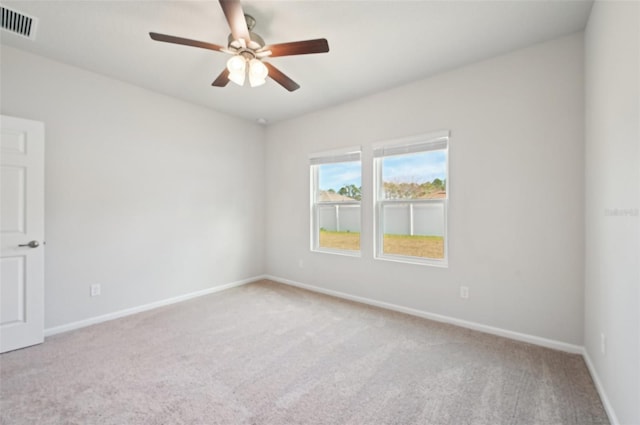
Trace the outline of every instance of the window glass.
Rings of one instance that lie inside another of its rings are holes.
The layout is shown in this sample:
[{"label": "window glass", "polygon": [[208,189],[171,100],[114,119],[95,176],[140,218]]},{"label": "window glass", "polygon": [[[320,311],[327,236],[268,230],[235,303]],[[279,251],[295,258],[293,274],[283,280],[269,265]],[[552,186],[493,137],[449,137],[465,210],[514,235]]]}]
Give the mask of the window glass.
[{"label": "window glass", "polygon": [[333,251],[347,253],[359,253],[360,249],[361,215],[361,164],[359,160],[355,161],[329,162],[311,166],[314,184],[313,191],[312,249],[323,251]]},{"label": "window glass", "polygon": [[319,190],[317,194],[318,198],[317,201],[344,200],[345,196],[349,200],[361,201],[361,166],[360,161],[353,161],[351,162],[343,162],[319,165],[318,176],[318,182]]},{"label": "window glass", "polygon": [[427,199],[446,198],[446,150],[436,150],[395,156],[383,157],[382,163],[383,199]]},{"label": "window glass", "polygon": [[446,237],[447,229],[447,190],[448,138],[440,138],[435,141],[421,140],[413,144],[387,147],[383,146],[374,150],[376,179],[375,197],[376,207],[376,258],[429,264],[446,265],[447,253]]},{"label": "window glass", "polygon": [[387,254],[444,260],[444,208],[442,204],[431,204],[395,203],[382,205],[383,231],[383,254]]}]

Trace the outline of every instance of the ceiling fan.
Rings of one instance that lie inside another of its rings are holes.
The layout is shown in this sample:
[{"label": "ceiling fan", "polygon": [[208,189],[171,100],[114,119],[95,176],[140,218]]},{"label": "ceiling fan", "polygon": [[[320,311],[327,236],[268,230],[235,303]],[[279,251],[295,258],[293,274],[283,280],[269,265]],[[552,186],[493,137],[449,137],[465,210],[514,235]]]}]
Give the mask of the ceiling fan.
[{"label": "ceiling fan", "polygon": [[201,41],[152,32],[148,33],[153,40],[196,47],[230,54],[233,56],[227,61],[227,66],[213,82],[211,86],[224,87],[231,81],[239,85],[244,85],[247,76],[252,87],[260,86],[266,82],[267,75],[290,92],[297,90],[300,86],[294,81],[264,59],[270,57],[287,56],[329,52],[329,47],[326,38],[267,45],[258,34],[251,32],[256,23],[254,18],[244,13],[239,0],[219,0],[221,6],[231,30],[227,47]]}]

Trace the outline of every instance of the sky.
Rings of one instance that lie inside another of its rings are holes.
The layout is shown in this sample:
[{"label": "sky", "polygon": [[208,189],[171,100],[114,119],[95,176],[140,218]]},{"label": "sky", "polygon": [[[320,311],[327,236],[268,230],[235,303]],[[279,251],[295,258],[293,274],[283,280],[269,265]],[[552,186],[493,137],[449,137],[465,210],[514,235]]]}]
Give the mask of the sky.
[{"label": "sky", "polygon": [[320,190],[327,190],[332,189],[337,193],[342,186],[354,184],[357,188],[361,186],[361,170],[360,161],[354,162],[345,162],[320,165],[319,176],[319,186]]},{"label": "sky", "polygon": [[431,182],[437,178],[444,181],[446,178],[446,155],[445,151],[430,151],[418,153],[386,157],[383,160],[383,181],[397,183],[416,183],[421,184],[427,182]]},{"label": "sky", "polygon": [[[390,156],[383,159],[383,180],[396,183],[405,182],[412,182],[420,184],[426,182],[430,182],[437,178],[445,181],[446,175],[446,153],[442,151],[430,151],[428,152],[416,153],[405,155]],[[361,186],[361,172],[360,161],[320,165],[319,176],[319,184],[320,190],[334,189],[337,193],[342,186],[354,184],[357,188]]]}]

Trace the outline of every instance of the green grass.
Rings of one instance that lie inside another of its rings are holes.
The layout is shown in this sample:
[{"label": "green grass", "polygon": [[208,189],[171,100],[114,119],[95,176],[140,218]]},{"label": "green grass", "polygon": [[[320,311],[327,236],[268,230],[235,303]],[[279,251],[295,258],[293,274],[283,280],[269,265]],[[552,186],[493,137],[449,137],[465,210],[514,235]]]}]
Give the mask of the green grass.
[{"label": "green grass", "polygon": [[383,237],[383,253],[389,254],[438,259],[444,259],[444,238],[439,236],[405,235],[385,234]]},{"label": "green grass", "polygon": [[[417,236],[405,235],[385,234],[383,238],[383,252],[387,254],[439,259],[444,258],[444,238],[437,236]],[[320,230],[320,247],[327,248],[345,250],[360,250],[360,233],[356,232],[341,232]]]},{"label": "green grass", "polygon": [[343,232],[320,230],[320,247],[344,250],[353,250],[357,251],[360,250],[360,232]]}]

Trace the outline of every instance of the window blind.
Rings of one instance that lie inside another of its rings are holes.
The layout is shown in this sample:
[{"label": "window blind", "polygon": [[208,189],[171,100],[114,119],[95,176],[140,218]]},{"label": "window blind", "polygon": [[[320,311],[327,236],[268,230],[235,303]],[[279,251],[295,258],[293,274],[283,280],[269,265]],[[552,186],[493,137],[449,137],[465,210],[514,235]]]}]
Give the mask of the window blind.
[{"label": "window blind", "polygon": [[405,154],[429,151],[446,149],[448,144],[449,134],[448,130],[441,132],[417,136],[406,139],[377,144],[373,146],[373,157],[380,157]]},{"label": "window blind", "polygon": [[341,150],[322,152],[311,154],[309,158],[311,165],[316,165],[333,163],[346,162],[360,161],[361,157],[361,147],[357,147],[349,148]]}]

